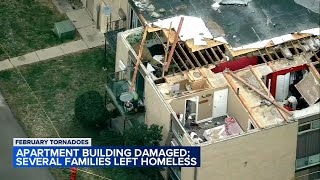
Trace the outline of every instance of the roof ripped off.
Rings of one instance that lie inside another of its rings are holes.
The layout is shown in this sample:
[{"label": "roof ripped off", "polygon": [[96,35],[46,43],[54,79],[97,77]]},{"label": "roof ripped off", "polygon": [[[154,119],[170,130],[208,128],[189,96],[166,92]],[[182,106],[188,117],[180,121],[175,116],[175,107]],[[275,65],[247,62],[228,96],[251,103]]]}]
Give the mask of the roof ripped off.
[{"label": "roof ripped off", "polygon": [[[206,41],[204,41],[205,38],[212,39],[213,37],[210,32],[201,18],[194,17],[188,16],[184,16],[184,22],[182,26],[181,31],[179,34],[180,40],[185,41],[192,39],[194,39],[194,44],[197,45],[207,45]],[[178,30],[179,22],[182,16],[176,16],[176,17],[154,22],[152,24],[159,27],[168,29],[170,28],[170,24],[172,21],[172,28],[176,31]],[[193,28],[196,27],[198,28]]]},{"label": "roof ripped off", "polygon": [[[214,0],[169,0],[130,0],[131,4],[136,10],[141,12],[145,19],[150,22],[154,22],[158,19],[165,19],[171,17],[182,15],[201,17],[211,33],[215,37],[223,36],[232,47],[237,47],[268,39],[269,39],[294,32],[299,32],[303,30],[319,27],[318,14],[313,12],[317,10],[310,4],[303,3],[299,0],[251,0],[241,0],[242,4],[236,3],[240,0],[234,1]],[[216,4],[215,8],[211,7],[215,2]],[[310,6],[314,9],[309,10]]]}]

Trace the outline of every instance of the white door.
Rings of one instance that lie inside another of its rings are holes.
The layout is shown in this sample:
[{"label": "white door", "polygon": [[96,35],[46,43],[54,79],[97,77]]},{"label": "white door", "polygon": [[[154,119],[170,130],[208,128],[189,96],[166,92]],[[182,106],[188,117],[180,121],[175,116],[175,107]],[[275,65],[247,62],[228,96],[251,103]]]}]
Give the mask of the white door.
[{"label": "white door", "polygon": [[286,73],[288,74],[282,75],[277,76],[276,93],[276,100],[278,101],[282,101],[286,99],[288,95],[289,91],[290,75],[290,73]]},{"label": "white door", "polygon": [[228,88],[220,90],[214,92],[213,101],[213,118],[220,117],[226,115],[227,115],[227,108],[228,92]]}]

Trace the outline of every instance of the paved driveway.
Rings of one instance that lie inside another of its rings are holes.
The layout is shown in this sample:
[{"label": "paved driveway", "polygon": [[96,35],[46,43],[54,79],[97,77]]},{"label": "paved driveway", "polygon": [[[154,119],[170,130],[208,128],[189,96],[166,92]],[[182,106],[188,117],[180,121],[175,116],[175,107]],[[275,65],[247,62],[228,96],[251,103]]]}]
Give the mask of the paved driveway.
[{"label": "paved driveway", "polygon": [[13,168],[12,155],[12,138],[17,137],[22,137],[20,138],[26,137],[25,133],[17,122],[9,108],[5,102],[0,92],[0,179],[3,180],[54,180],[54,178],[49,171],[45,168],[33,169],[35,168]]}]

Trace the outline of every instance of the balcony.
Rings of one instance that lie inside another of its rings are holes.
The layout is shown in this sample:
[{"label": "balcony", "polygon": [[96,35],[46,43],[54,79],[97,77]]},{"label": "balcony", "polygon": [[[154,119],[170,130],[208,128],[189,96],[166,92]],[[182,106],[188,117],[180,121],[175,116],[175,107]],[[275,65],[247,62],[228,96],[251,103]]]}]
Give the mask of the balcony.
[{"label": "balcony", "polygon": [[[144,115],[145,109],[143,99],[135,92],[130,93],[129,91],[130,89],[130,85],[125,77],[126,77],[127,71],[121,71],[109,75],[108,77],[108,81],[106,87],[106,93],[120,113],[125,119],[130,120],[140,121],[144,122]],[[134,123],[133,121],[130,122]]]},{"label": "balcony", "polygon": [[125,25],[125,21],[124,21],[120,19],[118,20],[109,22],[107,25],[107,27],[105,35],[106,40],[108,41],[112,48],[116,51],[117,39],[117,35],[118,33],[126,30]]}]

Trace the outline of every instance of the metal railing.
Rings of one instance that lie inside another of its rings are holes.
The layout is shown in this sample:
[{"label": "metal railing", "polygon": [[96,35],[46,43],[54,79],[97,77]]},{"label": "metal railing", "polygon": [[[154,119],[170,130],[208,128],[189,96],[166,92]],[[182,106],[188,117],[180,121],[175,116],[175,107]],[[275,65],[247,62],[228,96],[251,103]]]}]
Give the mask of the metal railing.
[{"label": "metal railing", "polygon": [[106,32],[113,31],[114,31],[125,28],[125,21],[121,19],[113,21],[111,21],[107,23],[107,25]]}]

